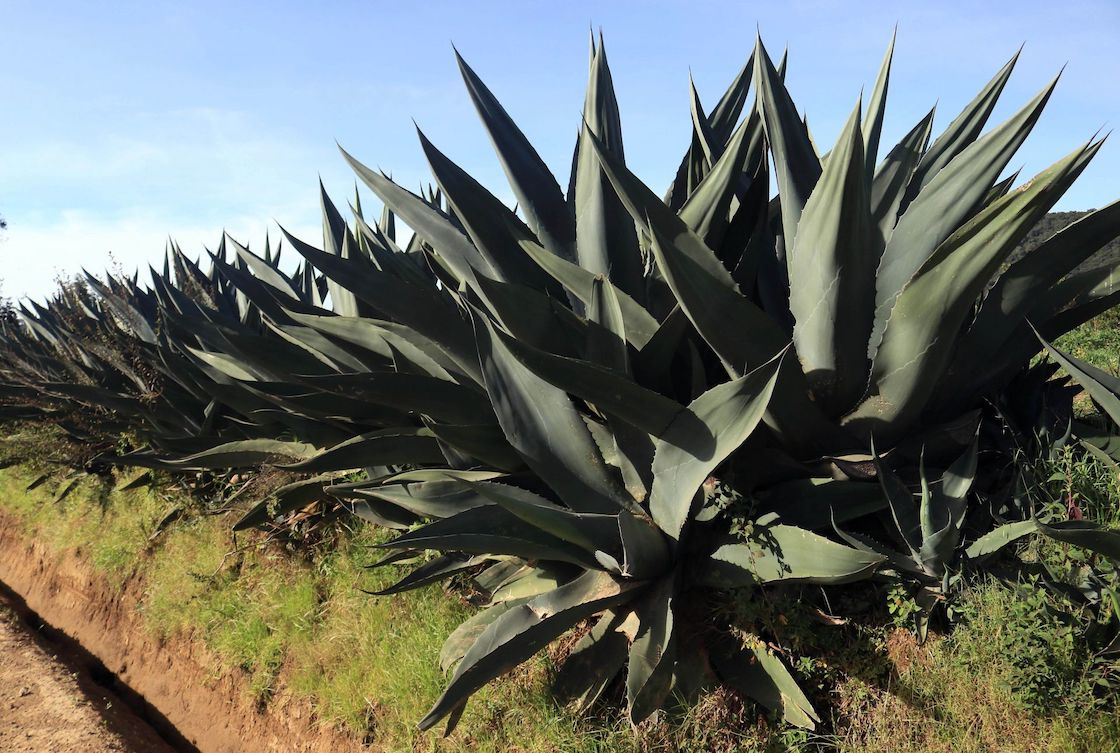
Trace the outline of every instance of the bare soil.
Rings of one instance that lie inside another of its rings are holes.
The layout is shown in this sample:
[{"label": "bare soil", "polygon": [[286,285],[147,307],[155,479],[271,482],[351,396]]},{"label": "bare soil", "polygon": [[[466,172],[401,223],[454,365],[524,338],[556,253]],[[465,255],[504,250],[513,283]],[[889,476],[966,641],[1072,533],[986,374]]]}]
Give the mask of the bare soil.
[{"label": "bare soil", "polygon": [[[360,740],[340,729],[317,720],[307,700],[294,699],[280,689],[263,710],[251,701],[246,677],[237,671],[220,671],[220,662],[189,634],[164,641],[145,629],[139,610],[144,584],[135,577],[116,589],[102,580],[79,552],[53,552],[26,535],[14,519],[0,511],[0,581],[25,602],[27,607],[98,660],[112,680],[155,716],[166,748],[146,744],[130,748],[128,737],[104,737],[105,745],[127,746],[97,748],[93,743],[67,749],[63,744],[19,748],[8,741],[19,738],[0,737],[0,751],[133,751],[195,751],[202,753],[352,753],[369,750]],[[6,680],[10,653],[18,657],[28,648],[17,637],[12,650],[0,643],[0,703],[0,719],[19,718],[14,732],[35,738],[36,730],[19,724],[33,725],[38,713],[27,699],[35,695],[17,695],[29,682]],[[57,686],[58,694],[82,708],[81,688]],[[15,698],[9,698],[8,688],[17,683]],[[99,703],[87,698],[91,714]],[[48,724],[52,706],[42,708]]]},{"label": "bare soil", "polygon": [[0,750],[8,753],[175,753],[146,723],[136,717],[115,694],[98,684],[91,673],[33,630],[19,615],[0,600]]}]

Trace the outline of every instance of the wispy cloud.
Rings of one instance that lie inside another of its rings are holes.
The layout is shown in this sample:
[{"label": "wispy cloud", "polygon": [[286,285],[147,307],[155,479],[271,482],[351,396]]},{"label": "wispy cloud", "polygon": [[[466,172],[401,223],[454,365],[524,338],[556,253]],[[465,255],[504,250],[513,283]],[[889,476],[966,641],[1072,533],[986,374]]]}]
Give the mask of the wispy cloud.
[{"label": "wispy cloud", "polygon": [[[1,243],[3,294],[10,296],[41,296],[50,291],[56,277],[77,274],[84,265],[92,271],[105,266],[109,254],[126,271],[160,261],[167,237],[174,237],[185,250],[201,254],[204,244],[214,248],[223,230],[255,245],[262,244],[271,221],[318,239],[317,163],[341,162],[331,149],[314,149],[266,129],[244,113],[201,108],[137,116],[122,133],[98,133],[96,129],[81,139],[50,139],[24,145],[0,165],[0,206],[10,225]],[[329,182],[342,192],[350,179],[341,164]],[[273,223],[270,234],[279,236]]]}]

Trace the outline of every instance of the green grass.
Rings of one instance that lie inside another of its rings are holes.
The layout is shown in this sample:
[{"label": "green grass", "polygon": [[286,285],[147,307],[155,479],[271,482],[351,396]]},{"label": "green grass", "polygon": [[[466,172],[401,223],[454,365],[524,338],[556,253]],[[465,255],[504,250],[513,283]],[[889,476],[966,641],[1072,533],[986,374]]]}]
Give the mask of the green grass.
[{"label": "green grass", "polygon": [[0,491],[5,509],[16,513],[35,529],[39,539],[54,549],[69,549],[83,552],[97,569],[113,584],[120,585],[136,567],[158,522],[170,506],[170,502],[160,495],[141,490],[114,493],[111,498],[96,477],[82,476],[61,501],[57,499],[71,482],[50,479],[31,492],[24,490],[41,475],[34,471],[10,469],[0,474]]},{"label": "green grass", "polygon": [[1055,341],[1057,347],[1112,374],[1120,374],[1120,309],[1112,309],[1070,332]]},{"label": "green grass", "polygon": [[839,686],[839,701],[851,722],[837,742],[838,749],[852,753],[1108,753],[1120,750],[1120,714],[1100,706],[1093,685],[1101,671],[1075,631],[1052,611],[1054,604],[1042,591],[1026,584],[1013,589],[991,581],[972,588],[961,602],[966,619],[949,636],[936,638],[921,648],[905,633],[896,633],[890,641],[899,672],[890,692],[853,679]]},{"label": "green grass", "polygon": [[401,575],[393,568],[366,570],[380,555],[372,546],[384,535],[371,528],[342,529],[311,552],[297,555],[274,544],[254,546],[251,537],[234,542],[230,529],[232,517],[202,516],[176,523],[149,543],[149,537],[169,505],[160,494],[145,490],[107,494],[95,480],[85,478],[60,505],[54,504],[55,488],[49,483],[25,492],[37,473],[18,466],[0,471],[1,505],[22,520],[28,532],[52,548],[84,551],[96,568],[118,584],[131,574],[140,578],[145,591],[140,607],[148,629],[164,637],[189,634],[202,640],[223,663],[215,671],[237,669],[246,672],[251,699],[264,705],[278,690],[311,699],[320,717],[372,742],[377,750],[516,751],[611,751],[631,749],[633,737],[618,720],[596,729],[555,705],[547,693],[548,657],[539,657],[474,697],[459,730],[448,740],[415,732],[415,723],[441,691],[444,680],[436,659],[444,637],[472,611],[466,604],[435,587],[390,599],[373,597],[360,591],[384,587]]},{"label": "green grass", "polygon": [[[393,582],[403,571],[392,566],[370,571],[385,533],[364,526],[336,528],[311,546],[284,546],[255,534],[232,536],[232,515],[189,515],[152,538],[158,522],[183,499],[149,489],[111,493],[97,480],[84,476],[62,501],[57,499],[69,482],[48,481],[30,492],[24,489],[47,467],[22,464],[0,471],[0,507],[21,519],[29,533],[56,550],[80,550],[110,583],[121,585],[131,577],[143,586],[141,607],[147,629],[166,638],[188,635],[203,642],[220,661],[214,672],[243,671],[249,698],[265,706],[278,692],[309,700],[320,718],[367,740],[375,751],[495,751],[609,753],[628,751],[741,752],[818,751],[927,753],[1120,752],[1120,713],[1101,705],[1095,684],[1105,673],[1055,603],[1031,585],[976,584],[963,595],[958,608],[965,619],[950,633],[918,646],[909,632],[893,625],[882,592],[867,586],[840,593],[832,605],[872,617],[830,629],[814,617],[808,591],[776,589],[765,599],[742,593],[726,606],[741,625],[762,622],[799,658],[792,668],[825,718],[825,733],[812,734],[775,725],[755,707],[721,691],[710,693],[690,710],[632,731],[616,711],[600,708],[588,720],[556,705],[546,689],[553,668],[550,654],[537,657],[474,696],[457,731],[448,739],[416,732],[415,724],[444,687],[437,659],[442,640],[473,610],[454,589],[431,587],[384,599],[364,594]],[[1038,502],[1061,516],[1071,498],[1087,517],[1120,528],[1120,480],[1113,470],[1069,447],[1036,465]],[[1061,348],[1115,373],[1120,371],[1120,316],[1097,319],[1059,341]],[[1070,566],[1065,547],[1035,541],[1033,555],[1056,568]],[[15,439],[25,446],[45,440],[30,434]]]}]

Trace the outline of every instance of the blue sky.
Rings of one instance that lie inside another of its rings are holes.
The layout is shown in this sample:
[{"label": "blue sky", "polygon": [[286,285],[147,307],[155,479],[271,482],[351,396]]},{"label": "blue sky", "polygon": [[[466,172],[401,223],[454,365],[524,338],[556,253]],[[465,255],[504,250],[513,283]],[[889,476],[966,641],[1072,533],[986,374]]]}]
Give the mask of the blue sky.
[{"label": "blue sky", "polygon": [[[2,294],[43,296],[58,275],[115,265],[127,271],[158,261],[169,234],[193,255],[216,243],[223,229],[257,247],[278,222],[313,241],[319,237],[317,176],[341,204],[353,193],[353,178],[336,151],[335,142],[412,188],[428,175],[411,119],[445,152],[502,197],[510,193],[458,77],[451,49],[452,41],[512,113],[565,185],[586,81],[588,28],[603,28],[620,104],[629,164],[658,191],[667,183],[689,140],[688,70],[708,107],[749,55],[757,24],[773,55],[790,46],[788,85],[822,149],[830,145],[863,86],[870,89],[894,23],[900,28],[883,142],[888,148],[938,100],[937,133],[1024,41],[1027,46],[994,118],[1006,117],[1068,62],[1062,81],[1034,134],[1012,164],[1031,176],[1103,128],[1120,125],[1120,3],[1113,0],[993,3],[794,0],[780,4],[715,0],[625,2],[320,2],[54,2],[5,0],[0,41],[0,212],[10,223],[0,242]],[[1061,209],[1098,208],[1120,195],[1120,135],[1116,135],[1061,203]]]}]

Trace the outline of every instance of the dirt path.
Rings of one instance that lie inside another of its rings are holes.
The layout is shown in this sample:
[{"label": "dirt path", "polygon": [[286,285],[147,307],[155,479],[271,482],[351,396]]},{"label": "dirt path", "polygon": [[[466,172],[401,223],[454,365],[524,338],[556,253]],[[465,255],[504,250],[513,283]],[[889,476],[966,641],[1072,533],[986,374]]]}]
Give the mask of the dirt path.
[{"label": "dirt path", "polygon": [[[53,551],[28,534],[16,520],[0,509],[0,593],[7,587],[9,596],[53,627],[45,632],[84,655],[88,666],[95,666],[100,685],[123,697],[128,704],[113,703],[113,708],[126,707],[157,730],[173,751],[191,753],[370,753],[363,741],[316,717],[307,698],[295,698],[281,689],[263,709],[247,694],[248,679],[236,669],[219,669],[221,665],[203,643],[186,634],[163,638],[145,627],[141,608],[145,584],[138,578],[130,578],[123,585],[109,586],[77,550]],[[136,751],[166,753],[168,748],[142,743],[129,748],[98,747],[84,742],[77,747],[48,744],[44,747],[14,747],[15,739],[0,736],[0,752]],[[17,695],[26,682],[15,686],[15,700],[0,692],[0,729],[7,730],[11,702],[29,699]],[[0,685],[10,688],[16,681],[6,679],[9,650],[0,647]],[[96,712],[102,707],[95,703],[88,709]]]},{"label": "dirt path", "polygon": [[9,605],[0,600],[0,750],[9,753],[171,753],[171,749],[148,727],[128,710],[115,695],[97,684],[88,667],[82,666],[62,647],[54,645],[33,631]]}]

